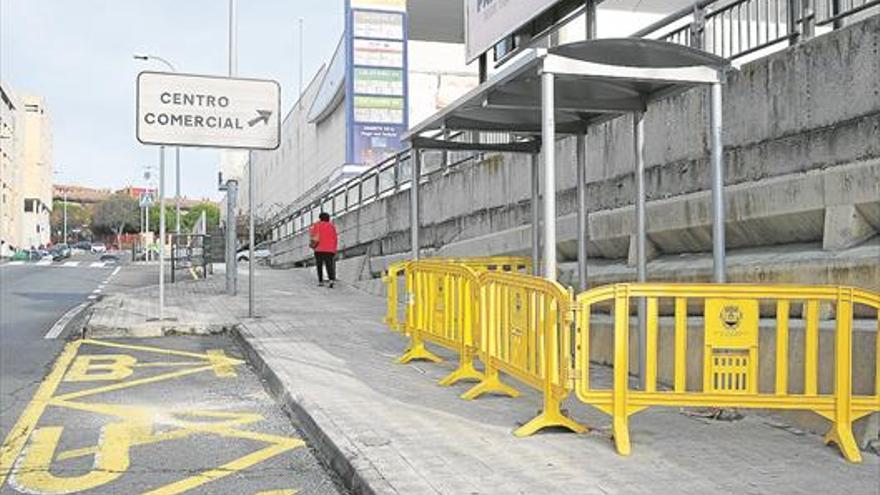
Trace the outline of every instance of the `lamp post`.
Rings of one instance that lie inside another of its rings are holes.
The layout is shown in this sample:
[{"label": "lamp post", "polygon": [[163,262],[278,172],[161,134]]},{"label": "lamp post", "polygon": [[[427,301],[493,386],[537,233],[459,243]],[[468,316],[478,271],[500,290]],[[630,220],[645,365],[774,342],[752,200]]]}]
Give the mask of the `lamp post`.
[{"label": "lamp post", "polygon": [[[67,243],[68,235],[68,217],[67,212],[68,194],[68,190],[65,185],[63,192],[63,224],[62,243]],[[58,176],[62,174],[60,170],[53,171],[53,175]],[[51,235],[51,228],[50,233]]]},{"label": "lamp post", "polygon": [[[175,210],[176,222],[175,233],[179,236],[181,233],[181,218],[180,173],[180,148],[175,146]],[[177,72],[176,67],[167,60],[161,57],[153,55],[145,55],[135,54],[132,58],[144,61],[154,60],[159,62],[168,67],[171,72]]]}]

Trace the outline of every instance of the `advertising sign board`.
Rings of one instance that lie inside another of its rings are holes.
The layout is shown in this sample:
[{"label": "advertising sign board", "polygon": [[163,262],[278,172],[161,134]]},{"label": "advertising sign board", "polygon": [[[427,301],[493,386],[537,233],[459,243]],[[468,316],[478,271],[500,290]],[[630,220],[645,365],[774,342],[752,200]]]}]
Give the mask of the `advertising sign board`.
[{"label": "advertising sign board", "polygon": [[561,0],[465,0],[465,37],[466,59],[468,64],[490,49],[500,41],[540,15]]}]

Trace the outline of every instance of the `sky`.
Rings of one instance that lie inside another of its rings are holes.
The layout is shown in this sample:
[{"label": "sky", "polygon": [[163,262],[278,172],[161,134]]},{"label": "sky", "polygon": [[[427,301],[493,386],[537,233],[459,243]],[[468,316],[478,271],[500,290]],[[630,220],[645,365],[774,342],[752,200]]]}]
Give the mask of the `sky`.
[{"label": "sky", "polygon": [[[181,72],[228,75],[228,0],[0,0],[0,80],[14,91],[43,95],[53,123],[55,182],[116,189],[129,185],[145,186],[144,171],[150,165],[157,176],[159,148],[140,144],[135,137],[135,83],[139,70],[165,70],[159,63],[133,60],[133,53],[158,55],[170,61]],[[343,0],[238,0],[238,76],[277,80],[282,86],[282,109],[290,108],[298,91],[299,67],[298,18],[304,18],[304,86],[331,55],[343,30]],[[181,191],[185,197],[218,199],[217,180],[220,153],[216,150],[182,148],[181,153]],[[173,195],[173,151],[166,154],[166,188]]]}]

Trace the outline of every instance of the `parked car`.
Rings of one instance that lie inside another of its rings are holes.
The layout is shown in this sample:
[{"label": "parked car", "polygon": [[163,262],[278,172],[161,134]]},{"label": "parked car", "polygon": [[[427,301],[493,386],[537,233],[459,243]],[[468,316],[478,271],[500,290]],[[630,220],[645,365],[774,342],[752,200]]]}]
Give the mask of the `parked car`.
[{"label": "parked car", "polygon": [[[255,261],[262,263],[268,262],[271,253],[269,248],[270,242],[266,241],[256,245],[254,251]],[[249,247],[244,247],[237,252],[236,257],[236,262],[244,262],[249,261]]]},{"label": "parked car", "polygon": [[71,248],[66,244],[57,244],[51,248],[50,253],[53,261],[58,261],[70,258],[71,254]]},{"label": "parked car", "polygon": [[107,249],[106,245],[102,243],[93,243],[91,246],[91,252],[96,254],[100,253],[104,253],[108,250]]},{"label": "parked car", "polygon": [[119,255],[115,254],[106,253],[101,255],[99,259],[101,262],[114,263],[118,263],[119,261]]},{"label": "parked car", "polygon": [[85,241],[79,241],[73,245],[73,248],[82,250],[87,252],[91,252],[92,246],[91,242]]}]

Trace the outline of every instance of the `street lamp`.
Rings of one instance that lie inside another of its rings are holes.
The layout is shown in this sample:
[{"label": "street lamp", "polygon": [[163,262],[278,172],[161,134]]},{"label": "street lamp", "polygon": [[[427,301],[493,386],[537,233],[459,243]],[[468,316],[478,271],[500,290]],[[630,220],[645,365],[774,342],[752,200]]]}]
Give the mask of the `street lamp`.
[{"label": "street lamp", "polygon": [[[181,219],[180,174],[180,148],[175,146],[175,177],[176,187],[175,202],[176,224],[175,234],[180,235],[181,231]],[[146,61],[155,60],[167,66],[171,72],[177,72],[176,67],[167,60],[159,56],[153,55],[136,54],[132,57],[137,60]]]},{"label": "street lamp", "polygon": [[[68,228],[68,217],[67,213],[68,193],[68,189],[66,185],[63,190],[63,237],[62,243],[67,243],[68,235],[67,236]],[[57,170],[52,174],[56,176],[61,174],[61,170]]]}]

